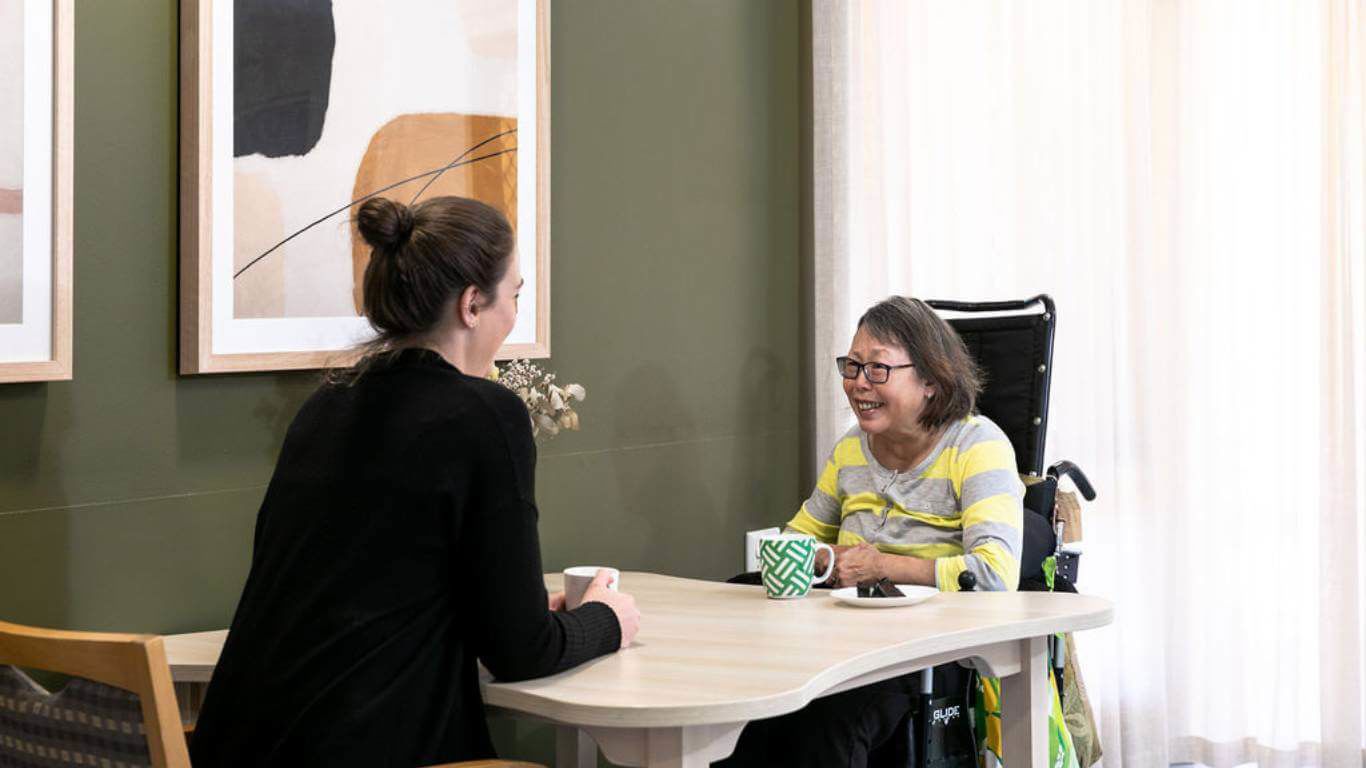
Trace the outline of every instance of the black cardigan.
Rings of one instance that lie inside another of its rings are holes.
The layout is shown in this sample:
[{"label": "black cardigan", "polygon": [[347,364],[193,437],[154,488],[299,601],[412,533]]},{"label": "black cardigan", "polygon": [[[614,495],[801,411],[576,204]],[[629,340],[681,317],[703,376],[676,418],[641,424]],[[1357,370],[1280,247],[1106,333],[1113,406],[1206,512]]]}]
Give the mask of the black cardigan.
[{"label": "black cardigan", "polygon": [[610,607],[593,602],[571,612],[550,613],[542,578],[534,489],[535,450],[526,409],[517,397],[496,383],[464,375],[432,351],[412,349],[391,356],[349,385],[324,385],[305,403],[290,427],[257,520],[251,569],[220,660],[215,670],[191,746],[195,768],[250,765],[417,766],[494,756],[483,713],[475,659],[503,681],[553,674],[620,647],[620,628]]}]

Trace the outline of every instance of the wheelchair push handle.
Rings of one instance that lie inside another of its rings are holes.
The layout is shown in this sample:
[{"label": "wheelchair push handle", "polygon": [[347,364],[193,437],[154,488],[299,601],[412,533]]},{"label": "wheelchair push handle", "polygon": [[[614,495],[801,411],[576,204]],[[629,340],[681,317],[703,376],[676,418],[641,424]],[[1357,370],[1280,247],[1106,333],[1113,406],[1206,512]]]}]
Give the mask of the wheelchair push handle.
[{"label": "wheelchair push handle", "polygon": [[1047,471],[1047,476],[1054,479],[1065,476],[1070,478],[1087,501],[1093,501],[1096,497],[1095,491],[1086,476],[1079,467],[1069,460],[1061,460],[1050,466]]}]

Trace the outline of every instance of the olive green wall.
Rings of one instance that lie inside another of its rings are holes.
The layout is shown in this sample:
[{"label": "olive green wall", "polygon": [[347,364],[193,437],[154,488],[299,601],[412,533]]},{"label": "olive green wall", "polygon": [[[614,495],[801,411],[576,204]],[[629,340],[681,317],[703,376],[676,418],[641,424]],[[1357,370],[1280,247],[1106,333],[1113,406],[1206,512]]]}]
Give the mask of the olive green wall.
[{"label": "olive green wall", "polygon": [[[553,370],[588,389],[582,432],[563,435],[542,447],[538,485],[546,566],[591,562],[691,576],[724,577],[740,568],[739,533],[787,517],[799,500],[798,359],[799,335],[799,13],[797,0],[557,0],[553,5]],[[75,380],[67,383],[0,385],[0,618],[40,625],[169,633],[226,626],[245,575],[254,517],[286,426],[315,381],[315,374],[264,374],[183,378],[176,376],[177,22],[175,1],[78,2],[76,25]]]}]

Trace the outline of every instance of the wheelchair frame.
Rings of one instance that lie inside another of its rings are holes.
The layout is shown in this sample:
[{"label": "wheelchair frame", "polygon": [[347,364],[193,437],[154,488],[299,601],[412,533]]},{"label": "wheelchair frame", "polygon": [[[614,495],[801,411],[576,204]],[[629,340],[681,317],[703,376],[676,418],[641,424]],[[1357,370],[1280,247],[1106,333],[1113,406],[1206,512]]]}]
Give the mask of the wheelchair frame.
[{"label": "wheelchair frame", "polygon": [[[958,334],[985,376],[983,391],[977,402],[977,411],[996,423],[1012,442],[1020,474],[1040,479],[1028,486],[1024,502],[1024,542],[1021,555],[1021,590],[1049,590],[1042,574],[1042,562],[1050,555],[1055,557],[1054,589],[1060,584],[1063,591],[1075,591],[1078,554],[1061,552],[1061,526],[1055,515],[1056,492],[1061,478],[1068,477],[1088,502],[1097,496],[1085,473],[1071,461],[1061,460],[1044,469],[1055,333],[1057,316],[1055,303],[1049,295],[1041,294],[1022,300],[975,302],[930,299],[925,303],[938,312],[962,313],[962,317],[944,317]],[[942,734],[935,734],[922,723],[914,723],[911,734],[917,768],[976,764],[976,736],[971,736],[972,762],[963,764],[957,757],[945,753]],[[1061,638],[1050,638],[1049,649],[1057,687],[1062,688],[1066,647]],[[933,693],[933,669],[922,672],[922,700],[927,707]],[[1037,307],[1043,311],[1027,312]]]}]

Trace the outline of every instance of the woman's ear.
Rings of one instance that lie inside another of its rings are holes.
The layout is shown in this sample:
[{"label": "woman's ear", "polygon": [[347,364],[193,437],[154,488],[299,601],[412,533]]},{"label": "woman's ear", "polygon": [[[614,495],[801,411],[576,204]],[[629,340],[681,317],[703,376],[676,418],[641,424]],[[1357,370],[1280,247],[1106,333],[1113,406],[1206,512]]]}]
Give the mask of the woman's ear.
[{"label": "woman's ear", "polygon": [[457,304],[457,312],[462,323],[470,329],[477,328],[479,321],[479,289],[473,285],[469,285],[461,292]]}]

